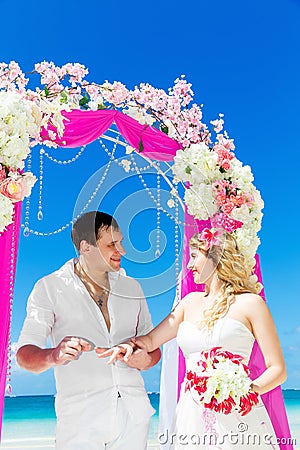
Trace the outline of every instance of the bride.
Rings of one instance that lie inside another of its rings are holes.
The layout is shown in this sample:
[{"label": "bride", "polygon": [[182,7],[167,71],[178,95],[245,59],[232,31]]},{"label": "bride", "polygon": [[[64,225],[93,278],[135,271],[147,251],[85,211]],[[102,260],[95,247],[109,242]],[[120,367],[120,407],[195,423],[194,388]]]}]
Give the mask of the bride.
[{"label": "bride", "polygon": [[[218,234],[211,230],[206,230],[190,239],[190,259],[188,267],[193,273],[195,284],[205,284],[205,292],[190,292],[160,324],[149,333],[107,350],[95,349],[99,357],[110,356],[109,364],[118,358],[129,359],[136,348],[144,348],[150,352],[177,336],[177,340],[186,358],[186,370],[193,370],[201,352],[219,346],[226,350],[242,356],[245,364],[249,361],[254,341],[258,342],[264,358],[266,370],[252,382],[251,389],[260,395],[273,389],[285,381],[286,377],[285,365],[274,323],[269,310],[262,298],[258,295],[256,286],[252,281],[243,256],[239,250],[234,235],[224,232],[223,239],[214,238]],[[169,443],[173,449],[200,448],[233,449],[242,448],[279,449],[274,431],[266,410],[260,398],[258,404],[244,417],[236,409],[227,414],[209,410],[196,401],[196,394],[186,388],[186,380],[183,381],[175,419],[174,430],[168,430]],[[208,434],[214,436],[214,441],[211,446],[205,440]]]}]

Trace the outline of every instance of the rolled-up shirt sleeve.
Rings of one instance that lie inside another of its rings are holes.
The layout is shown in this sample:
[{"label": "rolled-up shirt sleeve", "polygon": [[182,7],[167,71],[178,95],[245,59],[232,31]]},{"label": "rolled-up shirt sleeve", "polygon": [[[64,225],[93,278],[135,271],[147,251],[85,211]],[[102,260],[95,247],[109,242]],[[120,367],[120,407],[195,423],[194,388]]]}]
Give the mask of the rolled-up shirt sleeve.
[{"label": "rolled-up shirt sleeve", "polygon": [[31,344],[42,348],[46,348],[47,339],[51,332],[54,322],[54,316],[53,305],[43,279],[41,279],[35,285],[29,297],[27,305],[27,314],[18,342],[17,347],[20,348],[25,345]]}]

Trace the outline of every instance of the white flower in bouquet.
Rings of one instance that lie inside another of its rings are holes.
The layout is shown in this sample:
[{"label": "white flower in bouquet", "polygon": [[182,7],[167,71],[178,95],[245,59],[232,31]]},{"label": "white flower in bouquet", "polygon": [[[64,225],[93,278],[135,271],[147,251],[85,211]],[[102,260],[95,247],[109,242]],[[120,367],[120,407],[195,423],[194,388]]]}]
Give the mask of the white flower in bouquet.
[{"label": "white flower in bouquet", "polygon": [[245,395],[249,390],[251,382],[243,367],[234,363],[229,359],[220,357],[218,365],[214,368],[211,364],[205,371],[205,375],[209,377],[207,381],[207,390],[204,394],[204,403],[209,403],[214,395],[219,402],[224,402],[230,395],[235,401],[239,401],[239,397]]}]

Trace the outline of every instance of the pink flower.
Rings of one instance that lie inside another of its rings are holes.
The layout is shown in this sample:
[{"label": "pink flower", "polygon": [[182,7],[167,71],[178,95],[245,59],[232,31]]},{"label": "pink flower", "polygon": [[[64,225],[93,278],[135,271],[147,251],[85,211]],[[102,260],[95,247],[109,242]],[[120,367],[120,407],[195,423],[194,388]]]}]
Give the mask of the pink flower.
[{"label": "pink flower", "polygon": [[1,182],[0,187],[0,193],[8,198],[13,202],[17,202],[22,201],[26,193],[26,183],[22,176],[20,176],[16,178],[7,178],[3,181]]},{"label": "pink flower", "polygon": [[234,155],[225,147],[224,143],[218,143],[214,145],[213,150],[217,153],[218,157],[218,163],[225,171],[229,170],[231,166],[230,162],[234,157]]},{"label": "pink flower", "polygon": [[103,85],[103,87],[102,94],[106,101],[113,103],[115,106],[119,106],[125,102],[125,100],[129,98],[129,92],[127,88],[121,83],[119,82],[115,82],[112,84],[106,81]]},{"label": "pink flower", "polygon": [[228,139],[227,133],[225,131],[225,136],[222,134],[218,134],[217,137],[218,141],[228,150],[234,150],[235,148],[235,146],[233,142],[233,139]]},{"label": "pink flower", "polygon": [[205,250],[209,250],[213,245],[220,245],[220,240],[219,238],[223,235],[222,230],[218,229],[214,231],[213,230],[213,229],[206,228],[202,230],[202,231],[198,236],[199,240],[201,240],[205,241]]},{"label": "pink flower", "polygon": [[238,207],[242,206],[245,202],[245,198],[241,195],[230,195],[230,200],[234,205]]},{"label": "pink flower", "polygon": [[212,225],[216,228],[222,228],[229,233],[231,233],[237,229],[242,227],[243,223],[243,222],[232,219],[224,213],[217,213],[219,214],[215,214],[211,220]]},{"label": "pink flower", "polygon": [[215,132],[218,133],[223,129],[224,120],[220,118],[210,122],[213,125],[214,129]]},{"label": "pink flower", "polygon": [[225,160],[221,163],[221,166],[224,170],[228,171],[229,170],[231,166],[229,160]]}]

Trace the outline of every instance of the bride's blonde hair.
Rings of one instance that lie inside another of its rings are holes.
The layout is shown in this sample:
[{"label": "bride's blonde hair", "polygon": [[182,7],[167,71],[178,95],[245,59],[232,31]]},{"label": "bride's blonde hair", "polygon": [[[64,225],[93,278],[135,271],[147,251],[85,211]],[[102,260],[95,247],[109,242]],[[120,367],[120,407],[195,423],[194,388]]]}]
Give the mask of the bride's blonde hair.
[{"label": "bride's blonde hair", "polygon": [[207,242],[201,238],[201,234],[197,234],[192,237],[189,242],[189,246],[194,249],[200,250],[205,252],[208,258],[212,260],[214,266],[221,284],[220,293],[214,301],[212,307],[204,311],[204,326],[210,329],[218,319],[226,314],[230,306],[235,300],[235,295],[243,293],[258,293],[258,288],[255,281],[251,281],[251,268],[247,267],[245,259],[238,247],[235,237],[231,234],[224,232],[222,238],[217,245],[211,245],[207,251]]}]

